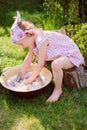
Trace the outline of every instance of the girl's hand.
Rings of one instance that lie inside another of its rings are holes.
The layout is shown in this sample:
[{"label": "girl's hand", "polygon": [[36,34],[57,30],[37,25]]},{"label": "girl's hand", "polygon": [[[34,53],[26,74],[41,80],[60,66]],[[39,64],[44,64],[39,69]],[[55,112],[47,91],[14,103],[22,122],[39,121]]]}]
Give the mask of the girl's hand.
[{"label": "girl's hand", "polygon": [[22,72],[19,72],[17,75],[16,81],[19,82],[22,78]]},{"label": "girl's hand", "polygon": [[32,83],[34,79],[31,77],[30,77],[27,79],[26,80],[24,83],[26,85]]}]

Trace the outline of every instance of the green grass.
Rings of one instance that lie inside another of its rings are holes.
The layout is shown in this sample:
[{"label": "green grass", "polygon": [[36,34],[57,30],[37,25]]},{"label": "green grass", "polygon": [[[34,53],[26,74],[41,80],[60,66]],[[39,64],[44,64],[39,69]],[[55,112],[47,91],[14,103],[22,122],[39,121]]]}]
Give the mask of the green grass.
[{"label": "green grass", "polygon": [[86,130],[87,128],[87,89],[83,89],[79,91],[75,90],[70,91],[65,88],[63,88],[64,92],[62,96],[58,102],[54,103],[46,103],[46,100],[49,95],[48,89],[47,89],[41,94],[36,97],[28,99],[21,99],[17,97],[15,97],[7,92],[4,88],[3,93],[1,90],[0,99],[0,130],[41,130],[82,130]]},{"label": "green grass", "polygon": [[[58,102],[52,103],[46,103],[47,98],[50,96],[53,87],[53,83],[51,83],[45,90],[44,92],[37,96],[33,98],[19,98],[13,95],[0,84],[0,130],[87,130],[87,88],[83,88],[79,90],[75,89],[71,90],[63,86],[63,93],[61,97]],[[27,19],[35,23],[36,26],[41,27],[45,29],[51,29],[49,30],[55,29],[54,26],[54,19],[47,18],[46,20],[44,17],[44,12],[41,6],[42,5],[37,3],[39,2],[32,3],[35,1],[24,1],[26,0],[16,1],[16,2],[8,0],[4,5],[2,1],[1,3],[0,12],[0,61],[0,74],[1,74],[4,68],[14,66],[22,63],[24,58],[26,54],[26,51],[12,43],[9,37],[9,29],[13,22],[13,21],[12,17],[17,14],[15,14],[18,9],[24,19]],[[58,22],[58,26],[61,27],[59,24]]]},{"label": "green grass", "polygon": [[2,70],[4,68],[9,67],[20,64],[22,63],[24,58],[25,58],[26,52],[25,50],[24,50],[20,47],[12,43],[10,38],[8,37],[0,37],[0,61],[1,59],[0,66],[0,70]]},{"label": "green grass", "polygon": [[[46,103],[47,98],[49,97],[53,86],[53,83],[49,85],[43,93],[33,98],[24,98],[22,99],[14,96],[7,90],[2,86],[0,84],[0,130],[87,130],[87,88],[83,88],[79,90],[76,89],[70,90],[67,88],[63,86],[63,94],[59,100],[60,101],[58,101],[54,103]],[[14,66],[22,63],[24,58],[27,52],[20,47],[12,43],[11,42],[9,37],[0,37],[0,58],[1,60],[0,71],[2,71],[4,67],[5,68],[10,66]]]}]

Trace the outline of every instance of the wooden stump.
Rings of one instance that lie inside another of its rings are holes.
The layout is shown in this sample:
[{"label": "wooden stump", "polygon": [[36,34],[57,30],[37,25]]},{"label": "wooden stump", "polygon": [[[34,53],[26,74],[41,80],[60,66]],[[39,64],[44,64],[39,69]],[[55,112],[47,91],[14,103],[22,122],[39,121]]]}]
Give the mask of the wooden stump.
[{"label": "wooden stump", "polygon": [[87,87],[87,69],[86,69],[82,66],[78,67],[80,68],[74,68],[70,70],[71,69],[62,71],[64,72],[64,76],[63,81],[64,85],[69,88],[76,88],[81,89],[79,88]]}]

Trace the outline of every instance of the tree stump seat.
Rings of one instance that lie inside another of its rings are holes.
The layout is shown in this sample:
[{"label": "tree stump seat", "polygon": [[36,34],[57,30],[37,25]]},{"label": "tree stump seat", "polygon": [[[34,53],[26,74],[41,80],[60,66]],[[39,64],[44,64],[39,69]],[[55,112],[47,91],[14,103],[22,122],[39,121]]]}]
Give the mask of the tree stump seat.
[{"label": "tree stump seat", "polygon": [[65,70],[63,70],[64,75],[63,82],[64,85],[69,88],[78,88],[79,89],[80,88],[87,87],[87,69],[86,69],[82,66],[78,67],[80,68],[75,67]]}]

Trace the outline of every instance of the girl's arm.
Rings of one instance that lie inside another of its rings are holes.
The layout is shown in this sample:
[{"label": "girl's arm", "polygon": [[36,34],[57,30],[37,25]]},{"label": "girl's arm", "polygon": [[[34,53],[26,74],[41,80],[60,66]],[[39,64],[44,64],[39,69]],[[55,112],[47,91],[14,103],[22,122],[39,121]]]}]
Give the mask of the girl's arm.
[{"label": "girl's arm", "polygon": [[25,84],[31,83],[39,74],[43,67],[44,67],[46,56],[46,52],[47,46],[49,43],[47,39],[44,44],[39,48],[38,58],[38,62],[34,70],[33,71],[32,75],[26,80]]},{"label": "girl's arm", "polygon": [[31,64],[33,56],[33,49],[30,49],[26,57],[25,58],[24,62],[23,63],[22,70],[21,68],[21,72],[22,78],[27,72],[30,64]]}]

